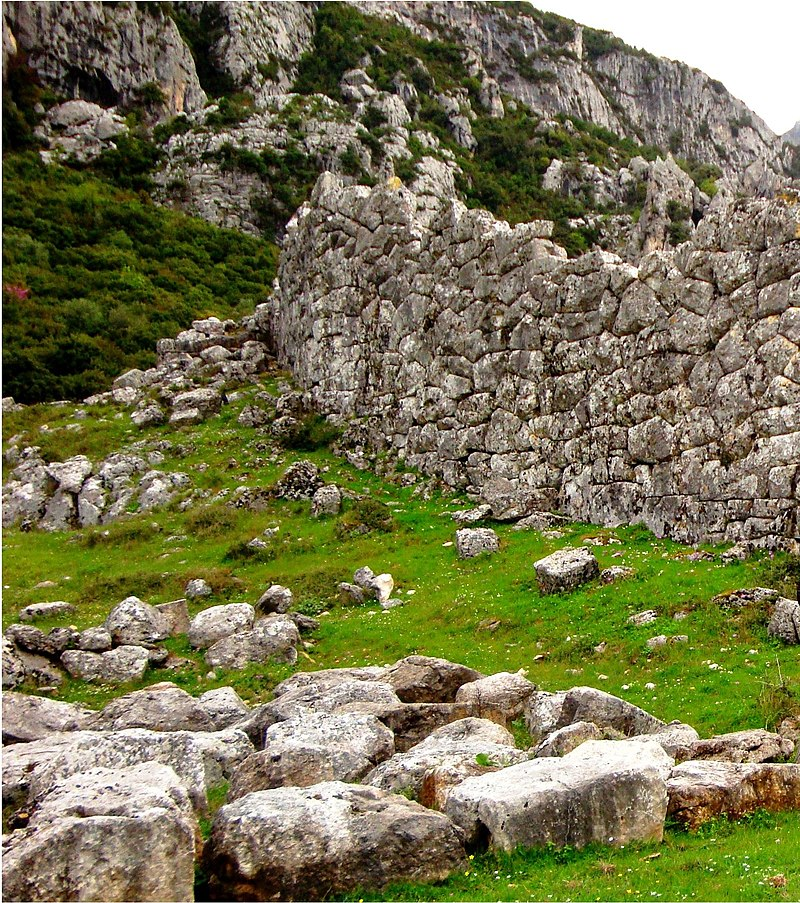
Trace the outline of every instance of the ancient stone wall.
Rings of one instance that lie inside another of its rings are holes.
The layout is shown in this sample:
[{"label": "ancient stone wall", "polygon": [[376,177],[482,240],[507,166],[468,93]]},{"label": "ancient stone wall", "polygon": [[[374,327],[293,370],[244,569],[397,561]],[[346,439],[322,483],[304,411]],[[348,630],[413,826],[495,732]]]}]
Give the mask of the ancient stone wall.
[{"label": "ancient stone wall", "polygon": [[409,463],[486,498],[496,510],[558,509],[573,517],[607,525],[641,521],[655,531],[687,542],[753,539],[768,544],[797,534],[800,444],[800,207],[792,195],[776,201],[741,201],[707,213],[691,241],[674,251],[647,254],[637,268],[604,251],[571,260],[546,237],[548,223],[511,226],[450,200],[427,227],[416,217],[416,196],[396,183],[375,188],[345,187],[335,177],[325,174],[288,228],[275,296],[254,317],[271,339],[277,355],[325,411],[371,418],[388,444]]}]

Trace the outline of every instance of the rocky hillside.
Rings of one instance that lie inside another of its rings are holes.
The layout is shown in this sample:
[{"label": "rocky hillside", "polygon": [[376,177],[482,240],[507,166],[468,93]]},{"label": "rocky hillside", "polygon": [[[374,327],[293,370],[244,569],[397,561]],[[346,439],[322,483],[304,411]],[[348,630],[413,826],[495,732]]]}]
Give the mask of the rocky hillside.
[{"label": "rocky hillside", "polygon": [[[499,90],[548,117],[560,113],[585,119],[623,136],[717,165],[726,172],[741,176],[749,167],[756,182],[782,172],[780,139],[745,105],[731,96],[721,83],[690,67],[631,48],[609,33],[591,29],[523,3],[426,2],[354,3],[357,9],[397,21],[428,40],[453,40],[467,51],[471,72],[482,80],[496,110],[502,109]],[[39,76],[62,93],[111,106],[140,99],[147,85],[156,84],[163,92],[166,112],[197,112],[205,103],[204,87],[216,97],[225,86],[249,90],[257,100],[288,90],[302,54],[314,46],[316,3],[224,3],[180,2],[172,4],[10,4],[4,11],[7,44],[25,51]]]},{"label": "rocky hillside", "polygon": [[393,18],[425,36],[455,35],[478,55],[484,67],[504,91],[516,99],[550,115],[561,113],[586,119],[628,137],[719,165],[724,171],[740,174],[755,163],[754,172],[782,172],[780,140],[746,105],[732,96],[720,82],[689,66],[630,47],[608,32],[593,30],[529,4],[513,2],[401,2],[353,3],[364,11]]}]

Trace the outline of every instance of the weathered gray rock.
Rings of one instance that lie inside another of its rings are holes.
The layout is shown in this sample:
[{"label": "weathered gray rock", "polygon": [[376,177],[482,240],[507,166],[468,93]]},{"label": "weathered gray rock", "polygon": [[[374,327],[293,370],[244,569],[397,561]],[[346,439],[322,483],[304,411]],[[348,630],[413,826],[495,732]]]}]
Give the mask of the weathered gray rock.
[{"label": "weathered gray rock", "polygon": [[25,679],[26,674],[24,664],[20,657],[19,653],[13,643],[4,636],[2,639],[2,686],[4,690],[11,689],[21,684]]},{"label": "weathered gray rock", "polygon": [[533,563],[541,593],[547,594],[567,592],[597,577],[599,573],[599,565],[593,553],[585,547],[561,550]]},{"label": "weathered gray rock", "polygon": [[170,636],[175,636],[188,633],[190,622],[187,601],[186,599],[179,599],[172,602],[158,604],[155,607],[160,614],[164,616],[168,624]]},{"label": "weathered gray rock", "polygon": [[161,901],[194,899],[194,858],[197,823],[188,794],[171,767],[151,762],[118,770],[100,768],[69,776],[55,783],[33,813],[29,826],[3,838],[3,879],[5,899],[36,901],[78,899],[90,901],[119,900]]},{"label": "weathered gray rock", "polygon": [[257,621],[251,630],[243,630],[220,639],[208,648],[205,657],[207,664],[214,668],[239,669],[251,662],[263,662],[270,661],[293,664],[297,661],[297,645],[300,640],[299,631],[291,618],[286,615],[271,615]]},{"label": "weathered gray rock", "polygon": [[291,465],[274,485],[272,491],[275,497],[293,500],[313,498],[316,491],[321,487],[323,482],[320,476],[318,467],[310,461],[300,460]]},{"label": "weathered gray rock", "polygon": [[292,900],[317,899],[332,893],[342,893],[360,886],[379,890],[395,880],[423,882],[442,880],[466,862],[458,833],[447,818],[396,795],[374,788],[331,782],[308,788],[283,788],[250,794],[218,810],[204,858],[214,895],[225,898],[247,896]]},{"label": "weathered gray rock", "polygon": [[293,604],[293,594],[291,590],[278,584],[273,584],[264,592],[255,605],[256,610],[263,614],[276,613],[287,613]]},{"label": "weathered gray rock", "polygon": [[487,504],[483,504],[471,509],[463,509],[455,511],[451,515],[453,520],[461,527],[469,526],[487,518],[491,513],[491,507]]},{"label": "weathered gray rock", "polygon": [[669,798],[668,815],[693,829],[710,820],[722,816],[732,819],[740,818],[757,809],[772,811],[794,810],[800,808],[800,765],[792,764],[736,763],[716,761],[687,761],[675,766],[667,783]]},{"label": "weathered gray rock", "polygon": [[88,720],[94,713],[80,706],[43,697],[5,691],[2,695],[2,744],[26,742],[41,739],[51,734],[67,730],[80,730],[84,728]]},{"label": "weathered gray rock", "polygon": [[675,756],[679,760],[712,760],[739,763],[760,763],[788,759],[794,751],[795,745],[791,740],[781,735],[761,729],[751,729],[718,735],[708,739],[698,739],[681,747]]},{"label": "weathered gray rock", "polygon": [[148,649],[141,646],[131,645],[121,645],[109,651],[100,653],[78,650],[68,650],[61,655],[61,662],[71,676],[90,682],[121,684],[142,678],[149,663]]},{"label": "weathered gray rock", "polygon": [[490,528],[462,528],[456,532],[456,546],[459,558],[472,558],[484,553],[496,553],[499,549],[499,540],[495,531]]},{"label": "weathered gray rock", "polygon": [[84,651],[95,652],[100,653],[108,651],[112,648],[113,640],[110,632],[104,627],[95,627],[93,628],[88,628],[80,633],[77,643],[77,648]]},{"label": "weathered gray rock", "polygon": [[222,687],[202,694],[197,700],[210,717],[216,730],[221,730],[233,726],[247,717],[249,710],[247,706],[232,687]]},{"label": "weathered gray rock", "polygon": [[484,677],[481,673],[465,666],[435,657],[412,655],[400,660],[388,668],[382,680],[392,686],[400,700],[409,703],[442,703],[455,701],[458,689],[463,685]]},{"label": "weathered gray rock", "polygon": [[786,598],[777,598],[774,603],[774,608],[768,624],[768,633],[772,636],[778,637],[785,643],[795,645],[800,643],[800,603]]},{"label": "weathered gray rock", "polygon": [[525,714],[527,727],[533,738],[537,740],[546,736],[559,728],[581,721],[593,723],[600,728],[610,728],[627,737],[643,734],[654,734],[664,729],[666,724],[633,704],[605,692],[589,687],[577,687],[554,694],[538,692],[531,696]]},{"label": "weathered gray rock", "polygon": [[51,658],[58,658],[62,652],[77,645],[78,634],[75,630],[67,628],[55,628],[47,634],[30,624],[12,624],[5,630],[5,636],[14,643],[18,650]]},{"label": "weathered gray rock", "polygon": [[158,610],[134,596],[129,596],[112,609],[103,625],[110,633],[115,644],[122,645],[150,645],[159,642],[169,636],[169,625],[165,617]]},{"label": "weathered gray rock", "polygon": [[633,576],[636,572],[633,568],[621,566],[612,566],[602,570],[599,576],[600,582],[604,584],[614,583],[620,580],[626,579]]},{"label": "weathered gray rock", "polygon": [[684,750],[691,747],[699,738],[697,730],[690,725],[676,721],[673,721],[651,734],[641,734],[628,738],[632,741],[639,742],[656,742],[672,757],[679,761],[684,757]]},{"label": "weathered gray rock", "polygon": [[308,714],[299,719],[280,722],[269,727],[266,732],[264,750],[249,757],[237,771],[228,796],[229,802],[248,793],[285,786],[308,786],[325,781],[358,782],[376,765],[394,754],[394,736],[374,715],[350,714]]},{"label": "weathered gray rock", "polygon": [[455,701],[461,703],[472,703],[483,709],[502,712],[507,721],[513,721],[523,714],[527,701],[536,690],[536,685],[529,681],[520,673],[501,672],[472,681],[461,686],[456,693]]},{"label": "weathered gray rock", "polygon": [[342,496],[341,491],[337,485],[325,485],[316,490],[312,498],[312,504],[311,513],[313,517],[330,516],[335,516],[340,513],[342,504]]},{"label": "weathered gray rock", "polygon": [[619,739],[619,737],[607,737],[608,728],[605,732],[592,722],[578,721],[556,730],[549,734],[535,749],[534,757],[546,757],[563,756],[571,752],[583,743],[592,740]]},{"label": "weathered gray rock", "polygon": [[277,698],[291,691],[302,690],[313,690],[322,694],[344,682],[359,681],[373,681],[382,682],[388,668],[381,666],[369,666],[350,668],[326,669],[311,672],[299,671],[277,685],[273,691],[273,696]]},{"label": "weathered gray rock", "polygon": [[58,617],[66,615],[72,615],[75,611],[75,606],[69,603],[61,601],[46,603],[34,603],[23,608],[19,613],[19,620],[24,622],[51,617]]},{"label": "weathered gray rock", "polygon": [[779,593],[772,589],[760,587],[742,589],[720,594],[714,597],[712,601],[725,608],[740,609],[752,605],[759,605],[776,601],[779,597]]},{"label": "weathered gray rock", "polygon": [[592,842],[622,846],[634,841],[649,841],[662,839],[667,806],[666,782],[673,762],[658,745],[633,744],[623,741],[588,741],[562,758],[539,758],[481,777],[469,778],[450,792],[445,809],[448,816],[465,831],[468,842],[476,839],[479,830],[487,831],[490,846],[509,851],[518,845],[531,846],[548,845],[582,847]]},{"label": "weathered gray rock", "polygon": [[29,805],[45,797],[56,783],[72,775],[82,773],[93,768],[121,768],[149,763],[160,763],[173,768],[198,811],[206,811],[206,791],[229,780],[236,769],[254,750],[246,735],[237,729],[214,732],[163,732],[140,729],[112,732],[82,731],[53,734],[41,740],[11,745],[4,751],[3,794],[4,804]]},{"label": "weathered gray rock", "polygon": [[228,605],[214,606],[202,611],[195,616],[190,623],[188,633],[189,642],[195,648],[207,648],[222,639],[242,630],[249,630],[253,625],[255,618],[255,612],[253,606],[247,603],[233,603]]},{"label": "weathered gray rock", "polygon": [[156,731],[210,731],[215,729],[215,724],[203,706],[189,694],[172,683],[164,682],[119,697],[108,703],[103,709],[84,721],[82,729],[91,730],[116,731],[133,728],[144,728]]},{"label": "weathered gray rock", "polygon": [[[364,783],[394,792],[411,792],[415,799],[427,805],[435,801],[435,808],[441,808],[448,789],[466,777],[476,773],[483,773],[527,760],[527,752],[515,749],[513,737],[503,726],[478,718],[465,718],[440,727],[406,752],[396,754],[372,770],[364,779]],[[436,789],[430,786],[428,790],[434,800],[422,800],[423,784],[428,773],[438,768],[444,769],[439,774]],[[444,782],[445,769],[450,780]]]},{"label": "weathered gray rock", "polygon": [[213,594],[213,590],[206,580],[199,578],[195,578],[188,581],[184,589],[184,594],[187,599],[192,599],[210,596]]}]

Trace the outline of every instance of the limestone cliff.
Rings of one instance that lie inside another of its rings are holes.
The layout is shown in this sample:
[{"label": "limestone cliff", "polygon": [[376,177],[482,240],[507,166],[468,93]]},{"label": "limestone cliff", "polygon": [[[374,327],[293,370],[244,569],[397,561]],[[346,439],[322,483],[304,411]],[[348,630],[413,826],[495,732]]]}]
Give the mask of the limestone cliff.
[{"label": "limestone cliff", "polygon": [[574,115],[640,141],[673,151],[677,155],[713,162],[729,174],[740,174],[753,165],[772,174],[783,172],[780,139],[743,102],[733,97],[721,83],[689,66],[628,47],[613,36],[537,10],[527,3],[433,2],[426,0],[399,0],[372,2],[353,0],[351,4],[369,14],[393,18],[429,39],[445,36],[461,42],[479,54],[486,69],[509,94],[543,113]]},{"label": "limestone cliff", "polygon": [[3,15],[17,48],[27,54],[29,63],[43,82],[68,98],[80,98],[108,107],[141,103],[147,96],[147,86],[157,86],[163,92],[165,111],[171,114],[203,108],[206,98],[198,80],[193,59],[173,20],[162,11],[161,4],[105,3],[92,0],[88,2],[3,3]]},{"label": "limestone cliff", "polygon": [[606,252],[594,252],[572,261],[546,237],[548,224],[525,224],[512,228],[483,211],[470,211],[457,201],[446,201],[429,225],[417,217],[415,194],[401,187],[346,187],[327,174],[289,226],[273,302],[256,312],[280,359],[326,411],[371,418],[387,446],[430,475],[522,510],[558,508],[572,517],[607,524],[642,521],[657,533],[683,541],[752,539],[767,543],[797,534],[800,467],[800,203],[796,193],[776,201],[737,201],[706,213],[693,238],[675,251],[646,254],[637,268]]}]

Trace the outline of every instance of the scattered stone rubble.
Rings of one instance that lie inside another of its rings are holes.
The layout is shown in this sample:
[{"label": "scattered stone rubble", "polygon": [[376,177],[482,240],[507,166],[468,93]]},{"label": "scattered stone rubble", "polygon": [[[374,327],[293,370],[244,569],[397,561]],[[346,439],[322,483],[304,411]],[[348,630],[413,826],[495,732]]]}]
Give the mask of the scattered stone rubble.
[{"label": "scattered stone rubble", "polygon": [[[275,688],[273,701],[249,709],[229,686],[195,698],[168,681],[120,696],[98,711],[9,691],[3,696],[3,804],[17,810],[3,839],[3,882],[20,900],[66,899],[70,882],[77,882],[90,898],[108,898],[109,889],[130,900],[191,899],[194,864],[201,861],[215,895],[231,899],[311,899],[361,886],[379,890],[391,881],[436,881],[465,866],[469,851],[547,845],[623,844],[661,839],[667,815],[695,828],[714,816],[740,817],[761,807],[774,811],[800,808],[800,765],[783,762],[796,751],[792,738],[758,730],[701,740],[687,724],[666,724],[626,701],[590,687],[545,693],[520,674],[483,674],[443,659],[412,655],[389,666],[296,673]],[[197,817],[207,811],[207,793],[228,780],[228,802],[215,814],[209,841],[198,846]],[[537,746],[519,750],[506,725],[522,715]]]}]

